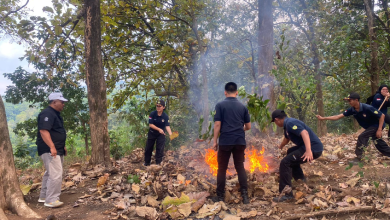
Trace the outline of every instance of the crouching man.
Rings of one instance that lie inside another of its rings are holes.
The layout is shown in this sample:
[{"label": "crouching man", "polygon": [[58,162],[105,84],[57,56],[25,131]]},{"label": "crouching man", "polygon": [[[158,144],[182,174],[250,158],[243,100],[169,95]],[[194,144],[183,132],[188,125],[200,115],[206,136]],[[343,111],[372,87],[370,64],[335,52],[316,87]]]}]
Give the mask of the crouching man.
[{"label": "crouching man", "polygon": [[[301,121],[293,118],[288,118],[285,112],[281,110],[275,110],[272,114],[272,121],[279,127],[284,127],[284,139],[278,148],[281,149],[291,141],[297,146],[292,147],[287,150],[287,156],[282,159],[279,170],[280,174],[279,189],[280,194],[286,186],[292,187],[292,182],[291,184],[292,177],[296,180],[300,179],[305,181],[305,177],[301,168],[300,164],[306,163],[318,158],[322,155],[323,145],[320,140],[310,128]],[[275,202],[281,202],[293,199],[293,194],[291,192],[281,197],[276,197],[272,200]]]}]

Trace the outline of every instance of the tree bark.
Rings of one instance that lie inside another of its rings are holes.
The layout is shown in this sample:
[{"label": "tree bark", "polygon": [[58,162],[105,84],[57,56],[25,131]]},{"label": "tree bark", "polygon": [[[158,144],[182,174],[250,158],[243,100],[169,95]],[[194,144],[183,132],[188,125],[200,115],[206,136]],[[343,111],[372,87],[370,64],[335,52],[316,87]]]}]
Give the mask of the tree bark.
[{"label": "tree bark", "polygon": [[[300,0],[305,18],[308,24],[308,29],[309,29],[306,33],[306,35],[310,44],[310,49],[313,54],[313,60],[312,62],[314,65],[315,80],[317,81],[316,88],[316,101],[318,113],[320,115],[325,115],[324,103],[323,102],[322,79],[320,72],[319,73],[320,67],[320,58],[317,43],[314,41],[316,40],[315,35],[314,22],[312,17],[308,12],[308,7],[305,0]],[[327,129],[326,122],[324,121],[317,120],[317,133],[319,136],[323,136],[327,134]]]},{"label": "tree bark", "polygon": [[368,25],[369,33],[370,47],[371,53],[370,51],[371,59],[371,64],[369,68],[369,70],[371,81],[371,94],[375,94],[379,86],[379,73],[378,52],[378,45],[376,33],[375,28],[375,16],[374,12],[373,1],[371,0],[364,0],[366,14],[368,19]]},{"label": "tree bark", "polygon": [[86,155],[89,155],[89,145],[88,140],[89,142],[88,137],[88,130],[86,126],[86,122],[82,121],[82,123],[84,134],[85,147],[86,151]]},{"label": "tree bark", "polygon": [[271,74],[271,72],[273,65],[273,46],[274,42],[273,37],[273,9],[272,4],[273,0],[258,0],[258,7],[259,11],[258,18],[259,22],[258,43],[258,54],[259,52],[258,61],[258,70],[257,83],[259,92],[258,93],[266,99],[270,99],[270,106],[272,110],[276,102],[274,92],[274,80]]},{"label": "tree bark", "polygon": [[4,212],[7,209],[20,216],[24,218],[42,218],[31,209],[27,205],[24,201],[23,195],[20,189],[19,182],[17,178],[16,170],[14,164],[14,158],[8,128],[4,104],[0,95],[0,220],[6,220],[7,218]]},{"label": "tree bark", "polygon": [[86,75],[86,79],[88,91],[88,100],[90,112],[90,119],[91,143],[92,150],[90,163],[94,165],[102,163],[106,166],[111,166],[110,159],[109,139],[108,128],[106,94],[106,85],[102,63],[101,44],[101,33],[100,10],[100,0],[84,0],[85,14],[85,41]]}]

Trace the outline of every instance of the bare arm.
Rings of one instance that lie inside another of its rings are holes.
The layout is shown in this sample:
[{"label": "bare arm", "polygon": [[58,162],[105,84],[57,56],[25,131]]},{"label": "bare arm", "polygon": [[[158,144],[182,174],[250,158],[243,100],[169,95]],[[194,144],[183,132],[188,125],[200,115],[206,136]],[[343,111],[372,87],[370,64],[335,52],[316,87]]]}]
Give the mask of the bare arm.
[{"label": "bare arm", "polygon": [[382,130],[385,117],[385,116],[386,115],[382,114],[379,120],[379,124],[378,129],[376,133],[376,137],[379,138],[383,137],[382,136]]},{"label": "bare arm", "polygon": [[251,123],[249,122],[250,123],[245,123],[244,126],[244,131],[250,130],[251,128]]},{"label": "bare arm", "polygon": [[164,134],[165,135],[164,131],[153,124],[149,124],[149,127],[153,129],[154,130],[158,131],[160,134]]},{"label": "bare arm", "polygon": [[221,125],[221,121],[215,121],[214,124],[214,142],[213,146],[214,150],[218,150],[217,149],[218,144],[217,141],[220,131]]},{"label": "bare arm", "polygon": [[288,144],[290,140],[284,137],[279,147],[279,149],[283,149],[284,147],[284,146]]},{"label": "bare arm", "polygon": [[323,117],[319,115],[316,115],[316,117],[320,120],[338,120],[346,116],[342,115],[344,114],[341,114],[332,116],[324,117]]},{"label": "bare arm", "polygon": [[166,129],[169,135],[172,135],[172,130],[171,132],[170,126],[166,126]]},{"label": "bare arm", "polygon": [[44,142],[49,146],[51,153],[51,155],[55,157],[57,154],[57,152],[54,144],[51,138],[50,134],[48,130],[39,130],[39,131]]}]

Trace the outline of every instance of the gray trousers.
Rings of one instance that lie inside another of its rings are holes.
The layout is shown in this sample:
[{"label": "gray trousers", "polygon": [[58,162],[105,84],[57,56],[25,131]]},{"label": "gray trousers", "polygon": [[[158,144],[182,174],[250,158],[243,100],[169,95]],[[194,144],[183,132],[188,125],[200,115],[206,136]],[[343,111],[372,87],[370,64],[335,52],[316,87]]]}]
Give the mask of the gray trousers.
[{"label": "gray trousers", "polygon": [[50,203],[54,202],[58,200],[61,193],[62,178],[63,170],[63,156],[61,156],[57,155],[54,159],[54,157],[52,157],[50,153],[45,153],[40,156],[43,161],[46,170],[43,176],[42,183],[41,191],[40,194],[40,198],[45,198],[45,203]]}]

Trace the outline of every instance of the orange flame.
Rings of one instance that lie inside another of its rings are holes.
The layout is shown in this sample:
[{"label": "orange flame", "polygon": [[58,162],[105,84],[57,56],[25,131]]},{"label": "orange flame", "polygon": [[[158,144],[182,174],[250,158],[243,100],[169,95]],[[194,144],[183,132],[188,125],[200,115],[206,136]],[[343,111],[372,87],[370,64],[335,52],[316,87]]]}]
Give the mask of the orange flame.
[{"label": "orange flame", "polygon": [[218,167],[217,156],[217,152],[211,149],[206,149],[205,162],[209,165],[210,169],[210,174],[211,172],[213,176],[217,176]]},{"label": "orange flame", "polygon": [[[265,151],[264,147],[263,146],[261,151],[256,150],[252,145],[252,150],[246,149],[245,152],[245,157],[247,161],[248,159],[249,165],[250,166],[245,168],[249,169],[250,173],[252,173],[257,169],[261,172],[267,172],[269,168],[267,163],[264,160],[264,159],[263,155]],[[210,172],[213,176],[217,176],[218,167],[217,156],[217,152],[211,149],[206,149],[205,160],[205,161],[208,165],[210,168]],[[231,174],[228,170],[227,173],[231,175]]]},{"label": "orange flame", "polygon": [[252,150],[248,150],[248,148],[245,152],[247,160],[248,159],[249,159],[249,163],[250,173],[253,173],[256,169],[256,168],[261,172],[267,172],[268,170],[268,165],[264,160],[263,155],[265,150],[263,146],[261,151],[254,149],[253,149],[254,147],[252,145]]}]

